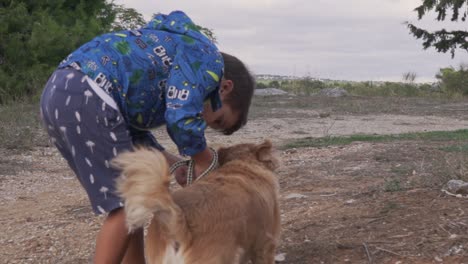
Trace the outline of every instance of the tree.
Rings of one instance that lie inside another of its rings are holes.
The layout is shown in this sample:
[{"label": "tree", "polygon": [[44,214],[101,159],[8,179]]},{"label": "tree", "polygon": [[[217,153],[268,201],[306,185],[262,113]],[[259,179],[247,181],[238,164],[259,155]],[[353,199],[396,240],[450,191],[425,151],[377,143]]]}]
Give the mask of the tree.
[{"label": "tree", "polygon": [[276,80],[271,81],[269,83],[269,87],[274,88],[280,88],[280,83]]},{"label": "tree", "polygon": [[[430,47],[434,47],[439,52],[445,53],[449,50],[453,58],[455,54],[455,50],[459,48],[468,51],[468,31],[456,30],[449,31],[445,29],[437,30],[439,31],[430,32],[424,29],[418,27],[411,23],[406,22],[406,24],[409,29],[411,34],[418,39],[422,39],[424,50]],[[447,11],[452,13],[450,20],[455,22],[459,19],[464,22],[466,20],[468,11],[468,0],[424,0],[421,5],[414,9],[418,14],[418,19],[420,20],[429,12],[433,10],[437,13],[437,21],[444,21],[447,17]]]},{"label": "tree", "polygon": [[415,82],[417,75],[415,72],[407,72],[403,74],[403,81],[407,82],[411,84],[413,84]]},{"label": "tree", "polygon": [[266,84],[263,82],[258,82],[257,80],[256,85],[256,89],[263,89],[268,88]]},{"label": "tree", "polygon": [[144,19],[142,14],[138,13],[135,9],[131,8],[126,8],[122,5],[115,5],[115,21],[113,22],[111,30],[113,31],[128,30],[135,29],[140,27],[146,24],[146,22]]},{"label": "tree", "polygon": [[217,39],[213,30],[208,28],[197,25],[198,30],[201,32],[209,39],[214,43],[216,44],[217,43]]},{"label": "tree", "polygon": [[440,86],[441,84],[442,89],[449,93],[453,94],[457,94],[468,95],[468,65],[460,65],[458,70],[454,69],[453,67],[445,68],[440,69],[440,72],[435,76],[439,81]]},{"label": "tree", "polygon": [[[50,74],[67,55],[81,45],[98,35],[111,31],[116,27],[124,28],[140,25],[144,22],[142,15],[137,13],[134,9],[127,9],[121,6],[113,4],[111,0],[95,0],[91,1],[77,0],[0,0],[0,104],[15,100],[33,97],[38,95]],[[120,15],[119,21],[114,23],[115,17]]]}]

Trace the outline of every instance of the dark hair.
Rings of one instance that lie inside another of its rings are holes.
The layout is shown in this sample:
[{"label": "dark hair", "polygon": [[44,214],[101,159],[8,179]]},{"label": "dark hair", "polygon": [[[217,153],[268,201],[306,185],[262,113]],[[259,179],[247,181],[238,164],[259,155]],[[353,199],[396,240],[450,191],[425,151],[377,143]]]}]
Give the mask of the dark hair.
[{"label": "dark hair", "polygon": [[231,55],[221,52],[224,62],[224,79],[233,81],[234,87],[225,100],[225,102],[229,104],[233,111],[238,113],[239,117],[238,121],[233,126],[222,131],[226,135],[230,135],[238,130],[246,124],[249,110],[255,87],[255,82],[254,78],[242,61]]}]

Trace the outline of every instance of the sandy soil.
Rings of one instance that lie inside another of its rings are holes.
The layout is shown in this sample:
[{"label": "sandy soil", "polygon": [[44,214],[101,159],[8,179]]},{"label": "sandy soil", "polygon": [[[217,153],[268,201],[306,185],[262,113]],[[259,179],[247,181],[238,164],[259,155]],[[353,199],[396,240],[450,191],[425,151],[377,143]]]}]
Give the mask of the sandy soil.
[{"label": "sandy soil", "polygon": [[[282,238],[278,253],[286,258],[280,263],[468,263],[468,199],[447,196],[439,190],[448,179],[468,177],[467,154],[447,152],[442,148],[454,143],[445,142],[398,141],[386,143],[356,142],[350,145],[318,148],[304,148],[281,150],[283,165],[278,172],[281,184]],[[38,146],[29,152],[0,148],[0,258],[0,263],[89,263],[92,257],[95,237],[103,218],[92,215],[85,193],[54,147]],[[253,120],[241,131],[230,137],[222,136],[210,131],[206,134],[212,145],[233,144],[243,142],[259,142],[268,137],[278,146],[291,139],[298,138],[357,134],[384,134],[409,132],[464,129],[468,128],[468,102],[419,101],[411,103],[411,111],[407,101],[392,102],[393,108],[380,107],[381,111],[370,111],[362,102],[379,105],[382,99],[315,99],[317,104],[294,106],[288,96],[258,100],[253,110]],[[162,128],[154,133],[171,150],[176,150]],[[360,106],[348,112],[350,100]]]}]

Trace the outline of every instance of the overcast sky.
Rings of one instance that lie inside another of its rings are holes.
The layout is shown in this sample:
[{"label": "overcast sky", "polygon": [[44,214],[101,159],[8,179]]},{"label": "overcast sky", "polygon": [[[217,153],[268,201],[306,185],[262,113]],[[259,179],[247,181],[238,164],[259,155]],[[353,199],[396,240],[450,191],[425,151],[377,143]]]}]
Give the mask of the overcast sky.
[{"label": "overcast sky", "polygon": [[385,80],[400,81],[405,72],[413,72],[417,74],[417,81],[432,81],[440,68],[451,66],[457,67],[462,63],[468,63],[468,52],[459,50],[452,60],[450,54],[437,53],[434,49],[423,50],[421,42],[410,35],[403,22],[411,21],[428,28],[438,29],[441,25],[468,31],[467,22],[449,23],[434,22],[434,15],[417,22],[417,14],[412,11],[423,0],[233,0],[229,1],[209,0],[192,1],[188,0],[116,0],[115,3],[122,4],[129,8],[134,8],[148,19],[155,13],[168,13],[174,10],[181,10],[187,13],[195,23],[214,30],[220,50],[233,54],[245,62],[255,74],[268,74],[291,75],[350,80]]}]

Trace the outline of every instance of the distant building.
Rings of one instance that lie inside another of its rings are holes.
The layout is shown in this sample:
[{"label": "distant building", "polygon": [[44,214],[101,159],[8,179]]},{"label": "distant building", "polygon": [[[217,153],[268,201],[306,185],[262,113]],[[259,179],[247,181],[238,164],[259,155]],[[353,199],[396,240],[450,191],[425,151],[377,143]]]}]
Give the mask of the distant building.
[{"label": "distant building", "polygon": [[296,80],[304,78],[296,76],[288,75],[287,76],[281,75],[263,74],[259,74],[255,75],[256,80],[261,80],[272,81],[277,80],[275,81],[290,80]]}]

